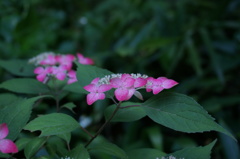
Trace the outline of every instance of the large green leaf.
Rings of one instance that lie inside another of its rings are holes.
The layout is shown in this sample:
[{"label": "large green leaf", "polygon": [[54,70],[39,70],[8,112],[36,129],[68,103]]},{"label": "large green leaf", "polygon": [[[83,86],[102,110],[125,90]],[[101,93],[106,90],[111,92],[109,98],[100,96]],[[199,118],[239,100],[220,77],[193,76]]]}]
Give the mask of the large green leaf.
[{"label": "large green leaf", "polygon": [[[111,121],[114,122],[129,122],[138,120],[146,116],[146,114],[143,108],[139,106],[142,104],[138,103],[130,102],[124,102],[126,103],[122,103],[120,108],[112,119]],[[105,111],[105,118],[108,119],[112,114],[116,108],[116,105],[114,105],[107,107],[107,109]]]},{"label": "large green leaf", "polygon": [[128,159],[160,159],[167,154],[165,154],[165,153],[155,149],[145,148],[140,148],[142,149],[138,149],[132,150],[127,152],[128,156]]},{"label": "large green leaf", "polygon": [[37,94],[49,92],[49,88],[44,84],[40,82],[35,79],[27,78],[15,78],[17,79],[12,79],[4,82],[0,84],[0,88],[3,88],[13,92],[20,93],[33,94]]},{"label": "large green leaf", "polygon": [[125,152],[120,148],[118,146],[107,141],[103,138],[99,136],[89,145],[89,147],[88,148],[90,152],[97,153],[95,152],[100,153],[98,152],[109,154],[109,155],[117,157],[122,159],[126,159],[128,158]]},{"label": "large green leaf", "polygon": [[46,141],[46,138],[34,138],[36,139],[32,139],[29,143],[28,142],[24,149],[24,153],[27,159],[30,159],[43,145]]},{"label": "large green leaf", "polygon": [[211,151],[217,140],[214,140],[213,142],[206,146],[202,147],[201,146],[199,147],[194,147],[186,148],[182,150],[180,150],[170,154],[172,156],[176,157],[176,158],[193,159],[209,159],[211,158],[210,154],[211,156]]},{"label": "large green leaf", "polygon": [[225,134],[234,138],[230,133],[214,121],[214,119],[192,98],[182,94],[174,93],[162,93],[155,96],[146,101],[142,105],[147,114],[152,120],[169,128],[179,131],[191,133],[197,132],[212,131],[212,130],[221,132]]},{"label": "large green leaf", "polygon": [[79,127],[79,125],[77,121],[70,116],[65,114],[59,113],[51,113],[53,114],[43,115],[38,117],[33,120],[27,124],[24,128],[25,130],[36,131],[38,130],[42,132],[41,133],[40,137],[43,136],[55,135],[62,134],[70,132]]},{"label": "large green leaf", "polygon": [[[48,96],[40,96],[27,99],[17,98],[13,96],[9,99],[14,99],[14,101],[9,104],[4,105],[0,105],[0,123],[7,123],[9,129],[9,133],[7,137],[8,138],[12,140],[15,140],[21,131],[28,121],[30,117],[31,112],[34,102],[41,98],[46,97]],[[0,95],[0,99],[2,99],[2,96],[6,97],[6,95],[7,94],[2,94],[4,95]],[[11,95],[7,95],[9,98],[10,96]],[[10,100],[8,99],[6,98],[6,100]]]},{"label": "large green leaf", "polygon": [[15,59],[11,60],[0,60],[0,66],[2,67],[11,73],[15,75],[22,76],[33,76],[34,74],[34,70],[35,66],[31,64],[28,64],[27,61],[23,60]]}]

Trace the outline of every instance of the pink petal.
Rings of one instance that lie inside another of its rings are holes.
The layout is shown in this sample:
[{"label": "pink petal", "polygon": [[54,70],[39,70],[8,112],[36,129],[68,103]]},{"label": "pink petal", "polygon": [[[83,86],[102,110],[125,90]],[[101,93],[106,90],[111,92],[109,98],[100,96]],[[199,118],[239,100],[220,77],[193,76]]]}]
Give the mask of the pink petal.
[{"label": "pink petal", "polygon": [[72,83],[77,82],[77,79],[73,78],[70,78],[67,83],[67,84],[71,84]]},{"label": "pink petal", "polygon": [[3,153],[17,153],[18,151],[18,149],[14,142],[8,139],[3,139],[1,140],[0,141],[0,151]]},{"label": "pink petal", "polygon": [[134,85],[135,79],[128,77],[130,78],[126,78],[123,82],[122,86],[125,87],[130,87]]},{"label": "pink petal", "polygon": [[42,74],[40,73],[44,72],[44,68],[42,67],[38,67],[34,69],[34,73],[37,74]]},{"label": "pink petal", "polygon": [[78,53],[77,52],[78,62],[82,64],[90,65],[94,64],[93,60],[89,58],[83,56],[82,54]]},{"label": "pink petal", "polygon": [[164,88],[160,86],[153,86],[152,91],[153,89],[153,94],[157,94],[163,90]]},{"label": "pink petal", "polygon": [[98,91],[99,92],[105,92],[113,88],[112,87],[112,86],[108,84],[103,84],[99,86]]},{"label": "pink petal", "polygon": [[87,95],[87,103],[88,105],[92,105],[95,101],[104,99],[105,98],[105,94],[103,93],[91,93]]},{"label": "pink petal", "polygon": [[147,84],[147,80],[143,78],[138,78],[136,79],[135,80],[134,85],[135,89],[137,87],[142,87],[146,85]]},{"label": "pink petal", "polygon": [[64,80],[66,76],[66,74],[64,73],[59,73],[55,75],[58,80]]},{"label": "pink petal", "polygon": [[128,93],[126,101],[127,100],[129,100],[134,94],[136,90],[133,88],[132,89],[128,89]]},{"label": "pink petal", "polygon": [[117,89],[116,89],[114,93],[118,101],[122,101],[127,100],[129,92],[129,90],[125,88],[119,88]]},{"label": "pink petal", "polygon": [[91,84],[98,84],[98,82],[100,78],[96,78],[92,80]]},{"label": "pink petal", "polygon": [[9,131],[6,123],[2,123],[4,124],[0,124],[0,140],[3,139],[8,135]]},{"label": "pink petal", "polygon": [[71,70],[71,71],[68,72],[68,77],[72,78],[76,78],[76,71]]},{"label": "pink petal", "polygon": [[36,77],[38,81],[43,82],[46,76],[46,74],[38,74],[40,75],[36,75],[38,76]]},{"label": "pink petal", "polygon": [[89,84],[89,85],[82,87],[89,92],[97,92],[97,88],[98,89],[96,85],[94,84]]},{"label": "pink petal", "polygon": [[171,88],[179,83],[175,81],[170,79],[168,79],[164,81],[162,85],[165,89],[167,89]]},{"label": "pink petal", "polygon": [[122,80],[121,79],[116,77],[117,78],[112,78],[110,81],[111,84],[113,88],[117,88],[121,87],[122,83]]}]

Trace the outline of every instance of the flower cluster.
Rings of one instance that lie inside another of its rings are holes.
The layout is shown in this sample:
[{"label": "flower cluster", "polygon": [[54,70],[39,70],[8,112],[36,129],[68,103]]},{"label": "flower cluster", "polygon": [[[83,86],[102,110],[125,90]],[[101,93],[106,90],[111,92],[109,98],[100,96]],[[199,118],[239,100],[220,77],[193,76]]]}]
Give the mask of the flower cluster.
[{"label": "flower cluster", "polygon": [[114,94],[117,100],[120,101],[124,101],[128,100],[134,95],[140,99],[142,99],[142,95],[136,90],[140,89],[145,88],[147,92],[153,92],[153,94],[157,94],[163,90],[164,89],[168,89],[178,84],[177,82],[171,79],[169,79],[165,77],[160,77],[156,79],[152,77],[148,77],[147,75],[135,74],[111,74],[113,75],[109,75],[102,78],[96,78],[88,85],[83,88],[89,92],[90,92],[87,96],[87,101],[88,105],[92,105],[95,101],[104,99],[105,97],[104,91],[105,92],[113,88],[115,89]]},{"label": "flower cluster", "polygon": [[6,123],[2,123],[4,124],[0,124],[0,152],[5,153],[17,153],[18,151],[18,149],[14,142],[8,139],[5,139],[9,132],[8,128]]},{"label": "flower cluster", "polygon": [[68,85],[77,81],[76,75],[76,71],[72,69],[73,63],[76,59],[80,64],[92,65],[94,63],[92,59],[85,57],[81,54],[77,52],[76,58],[74,55],[68,54],[64,55],[56,54],[52,52],[45,52],[29,60],[29,63],[33,63],[37,66],[38,66],[34,71],[35,74],[37,74],[37,80],[44,83],[48,80],[50,76],[57,78],[59,80],[63,80],[67,78],[68,78]]}]

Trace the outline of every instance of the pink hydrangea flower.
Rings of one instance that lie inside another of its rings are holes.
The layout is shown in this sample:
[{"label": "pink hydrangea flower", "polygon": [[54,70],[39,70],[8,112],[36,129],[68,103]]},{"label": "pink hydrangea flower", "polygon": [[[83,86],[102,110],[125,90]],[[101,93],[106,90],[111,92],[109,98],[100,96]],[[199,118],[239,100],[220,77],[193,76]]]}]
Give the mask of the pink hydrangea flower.
[{"label": "pink hydrangea flower", "polygon": [[93,60],[90,58],[84,57],[82,54],[78,53],[77,52],[78,62],[81,64],[90,65],[94,64]]},{"label": "pink hydrangea flower", "polygon": [[34,73],[37,74],[37,77],[36,77],[38,81],[43,82],[48,74],[50,74],[52,69],[50,68],[52,67],[47,67],[45,68],[41,67],[37,67],[36,69],[35,67]]},{"label": "pink hydrangea flower", "polygon": [[4,124],[0,124],[0,151],[3,153],[17,153],[18,151],[18,149],[14,142],[8,139],[5,139],[7,136],[9,132],[8,128],[6,123],[2,123]]},{"label": "pink hydrangea flower", "polygon": [[105,98],[105,94],[103,93],[111,89],[112,87],[111,85],[107,84],[99,84],[99,79],[101,78],[96,78],[91,82],[92,83],[88,85],[83,88],[88,91],[89,92],[90,92],[87,96],[87,103],[88,105],[92,105],[95,101],[100,100],[106,99]]},{"label": "pink hydrangea flower", "polygon": [[72,71],[69,71],[67,75],[69,78],[68,82],[66,83],[70,84],[73,83],[77,81],[76,75],[76,71],[70,70]]},{"label": "pink hydrangea flower", "polygon": [[147,78],[146,91],[148,92],[153,91],[153,94],[157,94],[163,90],[163,89],[167,89],[171,88],[179,83],[177,83],[177,82],[171,79],[169,79],[165,77],[160,77],[156,79],[152,77],[148,77],[150,78]]},{"label": "pink hydrangea flower", "polygon": [[55,65],[57,62],[55,55],[48,55],[47,58],[46,58],[39,63],[42,65]]},{"label": "pink hydrangea flower", "polygon": [[64,65],[65,66],[67,70],[71,70],[73,62],[75,58],[75,56],[73,55],[67,54],[69,55],[60,55],[56,56],[57,60],[60,65]]},{"label": "pink hydrangea flower", "polygon": [[55,76],[58,80],[64,80],[66,76],[67,68],[67,66],[63,65],[60,66],[56,67],[58,66],[54,66],[53,65],[51,74]]},{"label": "pink hydrangea flower", "polygon": [[[116,97],[118,101],[124,101],[130,99],[133,95],[135,91],[134,85],[135,81],[135,80],[131,75],[127,74],[122,74],[120,79],[119,77],[113,78],[111,79],[110,82],[113,88],[116,88],[115,93],[114,91],[115,97]],[[137,83],[136,85],[138,85]]]}]

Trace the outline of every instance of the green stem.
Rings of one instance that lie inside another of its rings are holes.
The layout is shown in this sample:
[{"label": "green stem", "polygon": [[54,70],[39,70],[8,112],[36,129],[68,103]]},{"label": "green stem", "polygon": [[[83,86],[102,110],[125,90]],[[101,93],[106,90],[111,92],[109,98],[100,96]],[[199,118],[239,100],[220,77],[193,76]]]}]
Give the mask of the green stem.
[{"label": "green stem", "polygon": [[105,122],[100,128],[97,132],[88,142],[85,146],[86,149],[92,141],[98,136],[109,123],[115,115],[119,109],[121,104],[121,102],[118,103],[116,108],[112,114]]}]

